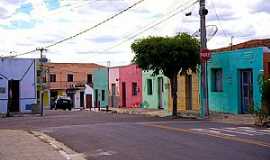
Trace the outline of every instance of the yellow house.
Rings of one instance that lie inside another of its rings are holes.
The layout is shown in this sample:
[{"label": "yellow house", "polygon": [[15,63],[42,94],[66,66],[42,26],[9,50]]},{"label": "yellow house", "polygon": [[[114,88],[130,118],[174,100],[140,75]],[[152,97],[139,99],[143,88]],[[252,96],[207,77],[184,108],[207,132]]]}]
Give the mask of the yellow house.
[{"label": "yellow house", "polygon": [[[180,112],[186,112],[188,111],[199,112],[199,85],[198,74],[196,73],[191,73],[193,74],[184,75],[180,76],[180,74],[177,79],[178,83],[177,84],[177,111]],[[169,92],[169,109],[168,107],[169,112],[172,112],[173,108],[173,102],[171,96],[171,89],[169,86],[170,91]]]}]

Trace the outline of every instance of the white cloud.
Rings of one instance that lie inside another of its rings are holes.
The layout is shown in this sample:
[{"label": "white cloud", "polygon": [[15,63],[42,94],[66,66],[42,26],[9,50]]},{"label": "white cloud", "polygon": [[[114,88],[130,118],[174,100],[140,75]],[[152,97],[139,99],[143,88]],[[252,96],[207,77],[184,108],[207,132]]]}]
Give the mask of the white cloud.
[{"label": "white cloud", "polygon": [[[0,24],[8,25],[11,21],[18,20],[23,20],[27,21],[34,20],[37,22],[33,28],[27,29],[10,29],[0,28],[0,40],[1,44],[0,53],[6,54],[10,51],[24,52],[39,47],[45,46],[69,36],[77,33],[82,30],[94,25],[136,1],[137,0],[101,1],[83,1],[61,0],[60,8],[52,11],[49,11],[42,0],[28,0],[10,4],[0,2],[0,7],[4,6],[7,11],[6,15],[11,15],[21,4],[30,2],[33,6],[33,10],[30,15],[24,14],[16,14],[6,19],[0,17]],[[115,19],[97,28],[74,39],[49,49],[47,56],[54,62],[95,62],[103,64],[110,60],[113,65],[125,64],[131,61],[133,55],[130,49],[130,45],[132,41],[128,41],[108,51],[109,54],[101,54],[105,50],[126,39],[127,35],[131,35],[143,29],[144,26],[153,24],[165,15],[174,10],[177,6],[182,4],[191,3],[190,0],[181,1],[177,0],[168,0],[164,1],[150,0],[146,1]],[[268,34],[267,29],[270,27],[269,14],[264,12],[258,13],[250,13],[253,11],[252,7],[257,5],[261,0],[248,1],[244,0],[209,0],[207,5],[209,10],[209,20],[206,24],[216,24],[219,29],[218,35],[211,40],[207,45],[211,48],[226,46],[230,43],[230,34],[226,38],[222,33],[222,28],[227,32],[235,34],[240,33],[244,31],[251,32],[253,36],[241,37],[237,34],[234,39],[235,43],[245,40],[260,37],[264,37]],[[192,17],[185,17],[185,12],[181,13],[167,21],[145,32],[137,37],[138,38],[150,35],[170,36],[174,35],[178,32],[187,32],[192,33],[199,29],[198,5],[188,10],[193,12]],[[108,36],[114,37],[111,42],[102,43],[96,39]],[[221,21],[216,20],[215,8],[217,13],[220,17]],[[92,54],[93,50],[99,52],[100,54]],[[39,54],[32,54],[26,56],[36,56]],[[211,1],[215,4],[214,8]],[[247,28],[253,28],[249,31]],[[112,54],[116,52],[120,52],[117,54]]]}]

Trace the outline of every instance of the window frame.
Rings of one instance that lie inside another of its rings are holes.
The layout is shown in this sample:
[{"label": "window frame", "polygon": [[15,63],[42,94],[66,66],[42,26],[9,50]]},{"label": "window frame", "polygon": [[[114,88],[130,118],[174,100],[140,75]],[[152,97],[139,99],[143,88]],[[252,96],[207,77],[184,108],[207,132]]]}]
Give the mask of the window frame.
[{"label": "window frame", "polygon": [[[67,82],[74,82],[74,75],[72,74],[67,74]],[[72,76],[72,80],[70,80],[70,76]]]},{"label": "window frame", "polygon": [[138,94],[138,86],[137,82],[132,82],[132,96],[137,96]]},{"label": "window frame", "polygon": [[211,83],[212,85],[211,90],[212,88],[212,92],[223,92],[223,69],[221,68],[214,68],[210,71],[212,72],[211,76],[212,74],[212,83]]},{"label": "window frame", "polygon": [[50,74],[49,77],[49,82],[56,82],[56,74]]},{"label": "window frame", "polygon": [[[92,84],[93,82],[93,75],[91,74],[87,74],[87,82],[88,84]],[[91,80],[89,80],[89,78],[91,75]]]}]

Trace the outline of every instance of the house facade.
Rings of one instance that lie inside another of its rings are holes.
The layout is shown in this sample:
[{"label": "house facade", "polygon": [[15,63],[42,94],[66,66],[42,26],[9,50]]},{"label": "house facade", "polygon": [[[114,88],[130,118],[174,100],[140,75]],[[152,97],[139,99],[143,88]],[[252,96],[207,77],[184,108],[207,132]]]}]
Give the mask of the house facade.
[{"label": "house facade", "polygon": [[44,101],[47,101],[47,105],[50,106],[50,103],[60,96],[65,96],[69,97],[73,102],[73,107],[78,108],[91,107],[93,95],[90,99],[85,95],[90,95],[91,91],[93,88],[93,81],[92,77],[95,70],[101,66],[91,63],[90,64],[84,63],[46,63],[47,75],[47,89],[48,91],[44,93]]},{"label": "house facade", "polygon": [[109,106],[112,107],[119,107],[120,94],[119,81],[120,76],[119,73],[119,67],[111,67],[113,68],[109,68]]},{"label": "house facade", "polygon": [[[23,113],[31,112],[32,108],[31,104],[37,104],[37,90],[36,86],[37,82],[36,75],[36,68],[37,60],[33,59],[11,58],[1,58],[0,61],[0,113],[4,114],[8,112],[25,112]],[[8,109],[8,101],[10,105]]]},{"label": "house facade", "polygon": [[218,51],[213,54],[208,64],[208,84],[209,88],[208,92],[209,96],[209,107],[210,111],[238,114],[248,113],[249,107],[253,107],[258,108],[261,106],[261,98],[260,85],[258,79],[264,74],[267,78],[269,75],[269,65],[270,59],[269,57],[270,53],[269,48],[265,47],[257,47],[255,48],[250,48],[240,49],[229,51]]},{"label": "house facade", "polygon": [[93,74],[93,80],[94,98],[94,105],[95,107],[106,108],[108,106],[109,92],[108,84],[109,78],[108,79],[109,75],[108,68],[98,68]]},{"label": "house facade", "polygon": [[109,105],[112,107],[125,107],[129,108],[136,107],[140,107],[140,106],[142,102],[142,71],[137,65],[133,64],[130,64],[132,65],[128,65],[119,67],[113,67],[109,69],[109,88],[110,92],[109,97],[110,95],[110,100]]},{"label": "house facade", "polygon": [[[199,96],[199,80],[198,75],[199,74],[190,72],[186,75],[181,75],[179,74],[177,78],[177,111],[180,112],[194,112],[198,113],[200,109]],[[168,107],[169,112],[172,112],[173,108],[173,101],[171,95],[171,89],[169,86],[169,109]]]},{"label": "house facade", "polygon": [[167,77],[161,74],[155,75],[153,75],[153,71],[143,71],[142,74],[142,93],[143,97],[142,102],[142,108],[153,109],[163,109],[166,111],[168,111],[168,107],[169,85],[169,81]]}]

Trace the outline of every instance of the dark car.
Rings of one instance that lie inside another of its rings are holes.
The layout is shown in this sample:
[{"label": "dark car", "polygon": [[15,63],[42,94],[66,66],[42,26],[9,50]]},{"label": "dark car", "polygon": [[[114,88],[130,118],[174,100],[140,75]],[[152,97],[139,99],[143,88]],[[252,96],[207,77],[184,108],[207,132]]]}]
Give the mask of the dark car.
[{"label": "dark car", "polygon": [[73,104],[71,100],[69,99],[62,98],[58,98],[55,102],[54,107],[52,107],[56,110],[57,109],[62,109],[67,110],[65,109],[71,110],[73,108]]}]

